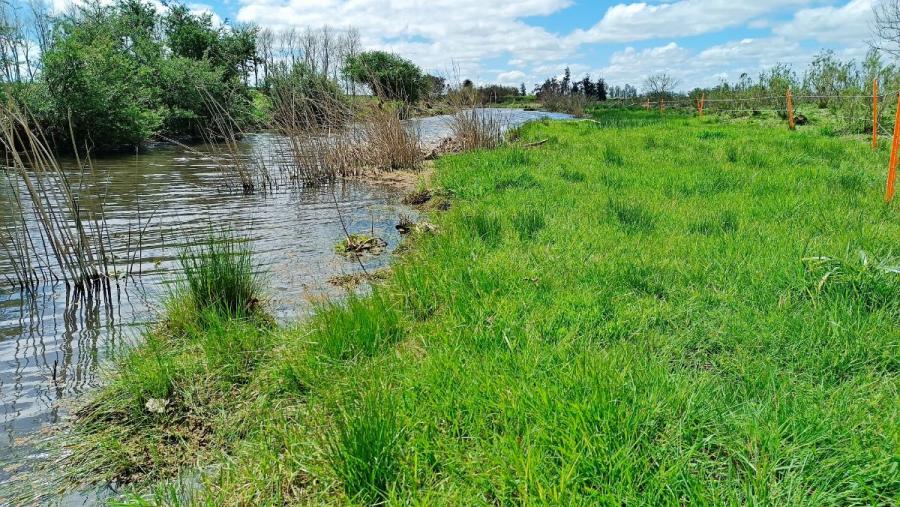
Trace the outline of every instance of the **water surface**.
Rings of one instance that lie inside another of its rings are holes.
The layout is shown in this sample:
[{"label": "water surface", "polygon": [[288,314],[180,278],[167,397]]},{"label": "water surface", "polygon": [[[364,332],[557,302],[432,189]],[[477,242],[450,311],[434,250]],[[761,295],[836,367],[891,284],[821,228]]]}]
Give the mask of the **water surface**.
[{"label": "water surface", "polygon": [[[133,277],[120,280],[111,290],[75,299],[63,284],[42,284],[34,294],[24,293],[4,280],[12,275],[11,258],[0,249],[0,467],[0,505],[4,504],[2,484],[42,457],[29,441],[65,416],[66,401],[100,384],[100,367],[117,351],[139,339],[141,331],[159,316],[160,305],[178,277],[177,251],[205,236],[212,227],[231,229],[250,240],[255,261],[264,277],[270,308],[283,323],[307,315],[312,298],[343,293],[327,281],[335,275],[359,272],[359,262],[335,254],[334,246],[345,232],[374,234],[388,241],[386,253],[362,259],[367,270],[385,266],[400,238],[394,227],[400,214],[414,214],[401,204],[398,189],[364,182],[345,181],[323,186],[291,186],[250,195],[223,184],[221,163],[208,154],[222,151],[216,147],[159,145],[142,154],[101,158],[92,161],[98,176],[83,192],[87,195],[103,195],[103,217],[119,235],[145,230],[137,256],[133,238],[128,249],[122,240],[113,242],[113,254],[122,267],[133,262]],[[450,117],[438,116],[408,122],[428,148],[449,136]],[[277,159],[285,140],[273,134],[258,134],[247,137],[241,149]],[[489,109],[484,112],[510,128],[536,118],[563,118],[567,115],[504,109]],[[8,188],[0,184],[0,230],[13,223]],[[99,200],[86,197],[81,204],[99,213]]]}]

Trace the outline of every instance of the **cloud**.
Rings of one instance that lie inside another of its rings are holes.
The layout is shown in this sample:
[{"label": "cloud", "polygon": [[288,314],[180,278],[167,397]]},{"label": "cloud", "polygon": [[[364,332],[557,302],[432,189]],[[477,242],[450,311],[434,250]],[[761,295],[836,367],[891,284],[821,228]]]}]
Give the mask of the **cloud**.
[{"label": "cloud", "polygon": [[506,57],[524,62],[539,62],[565,58],[573,49],[564,47],[557,36],[539,27],[528,24],[523,19],[527,17],[548,15],[570,6],[572,0],[436,0],[427,2],[415,0],[242,0],[236,19],[245,22],[252,22],[275,29],[293,27],[352,26],[360,31],[363,43],[367,48],[388,50],[402,54],[432,72],[444,72],[453,64],[465,72],[476,72],[482,69],[481,62],[496,57]]},{"label": "cloud", "polygon": [[831,6],[798,10],[790,22],[775,27],[773,32],[785,38],[814,40],[821,43],[843,43],[864,46],[866,41],[871,38],[871,25],[874,21],[874,9],[877,0],[853,0],[839,8]]},{"label": "cloud", "polygon": [[786,62],[804,66],[814,55],[811,51],[803,49],[799,43],[778,37],[769,37],[760,39],[745,39],[717,45],[698,51],[689,50],[674,42],[661,46],[640,50],[630,47],[613,55],[608,66],[595,70],[594,74],[604,76],[610,83],[621,85],[627,83],[640,87],[649,75],[660,72],[666,72],[679,80],[681,89],[715,85],[722,80],[737,80],[741,74],[746,73],[754,77],[779,63]]},{"label": "cloud", "polygon": [[746,23],[757,17],[789,6],[809,3],[812,0],[754,0],[750,1],[720,0],[681,0],[676,2],[656,4],[642,3],[619,4],[609,8],[599,22],[589,29],[574,31],[568,38],[568,44],[580,44],[596,42],[627,42],[643,40],[673,38],[698,35],[715,32]]},{"label": "cloud", "polygon": [[514,70],[512,71],[498,73],[496,81],[499,83],[505,85],[517,85],[523,82],[528,75],[522,71]]}]

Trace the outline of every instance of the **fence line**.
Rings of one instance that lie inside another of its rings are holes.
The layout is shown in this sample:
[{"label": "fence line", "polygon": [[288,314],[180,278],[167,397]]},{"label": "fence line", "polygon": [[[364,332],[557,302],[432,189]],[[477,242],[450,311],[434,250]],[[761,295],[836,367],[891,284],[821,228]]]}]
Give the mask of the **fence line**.
[{"label": "fence line", "polygon": [[[707,98],[705,92],[699,97],[667,99],[662,98],[652,101],[648,98],[640,102],[615,99],[613,103],[624,108],[632,108],[641,107],[648,111],[657,107],[660,115],[664,115],[667,110],[689,112],[701,117],[707,112],[711,111],[716,114],[745,114],[776,113],[783,116],[790,130],[795,130],[799,117],[795,115],[795,105],[810,100],[825,100],[839,102],[847,99],[858,101],[851,105],[871,109],[871,116],[856,116],[853,112],[843,113],[832,111],[835,117],[849,125],[858,122],[864,126],[863,130],[870,126],[872,150],[877,150],[879,130],[892,135],[891,152],[886,185],[885,202],[891,204],[896,192],[897,165],[900,160],[900,90],[879,93],[877,79],[870,95],[824,95],[818,94],[794,95],[789,87],[784,96],[771,95],[758,97]],[[897,104],[892,132],[879,121],[883,110],[879,109],[879,101],[885,101],[892,96],[897,96]],[[733,104],[734,108],[724,109],[715,106],[719,104]],[[765,105],[766,108],[752,106],[754,104]]]}]

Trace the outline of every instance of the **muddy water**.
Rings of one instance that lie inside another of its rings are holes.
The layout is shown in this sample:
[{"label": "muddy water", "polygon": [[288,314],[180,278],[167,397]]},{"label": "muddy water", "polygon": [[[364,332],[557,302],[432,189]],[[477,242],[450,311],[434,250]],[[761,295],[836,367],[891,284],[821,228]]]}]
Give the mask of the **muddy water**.
[{"label": "muddy water", "polygon": [[[282,321],[295,320],[309,312],[311,298],[342,294],[327,281],[335,275],[359,272],[357,260],[336,256],[333,245],[344,235],[344,231],[373,233],[388,241],[388,249],[381,255],[364,259],[367,270],[385,266],[400,238],[394,227],[400,215],[412,212],[399,204],[399,190],[364,182],[346,182],[316,187],[293,187],[249,196],[223,188],[220,168],[214,160],[202,153],[215,150],[164,145],[154,147],[143,154],[96,159],[92,162],[101,179],[105,220],[122,230],[145,230],[134,270],[139,276],[119,281],[107,295],[74,299],[62,284],[40,286],[36,294],[25,294],[4,280],[12,275],[11,260],[5,250],[0,250],[0,492],[0,506],[3,502],[3,484],[41,458],[30,441],[65,416],[66,401],[99,385],[99,367],[119,350],[139,339],[142,328],[158,317],[161,303],[178,274],[177,252],[208,232],[210,225],[230,228],[251,241],[255,262],[265,278],[270,307]],[[412,121],[425,145],[435,144],[449,134],[446,116]],[[277,150],[284,141],[271,134],[249,135],[243,149],[264,153]],[[539,117],[566,117],[518,110],[490,110],[511,127]],[[0,194],[0,229],[11,223],[9,195]],[[134,244],[126,251],[112,253],[121,260],[133,258]]]}]

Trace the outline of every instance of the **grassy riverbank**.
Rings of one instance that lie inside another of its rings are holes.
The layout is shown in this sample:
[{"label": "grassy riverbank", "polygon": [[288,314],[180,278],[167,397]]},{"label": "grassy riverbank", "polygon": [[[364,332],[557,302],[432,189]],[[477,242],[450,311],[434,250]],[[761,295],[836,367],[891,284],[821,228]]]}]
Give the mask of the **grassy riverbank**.
[{"label": "grassy riverbank", "polygon": [[71,477],[151,482],[156,501],[190,500],[229,504],[331,503],[392,501],[431,504],[569,503],[648,504],[688,503],[889,504],[898,498],[900,290],[897,267],[900,210],[882,203],[887,151],[874,152],[860,141],[825,136],[813,127],[796,132],[701,119],[660,119],[642,112],[590,122],[532,124],[521,130],[521,142],[547,141],[529,150],[511,147],[438,159],[433,185],[453,198],[451,210],[435,214],[436,232],[422,233],[372,295],[322,307],[311,321],[290,329],[274,329],[257,311],[211,308],[199,313],[189,300],[172,303],[170,317],[123,364],[117,377],[84,412],[73,433]]}]

